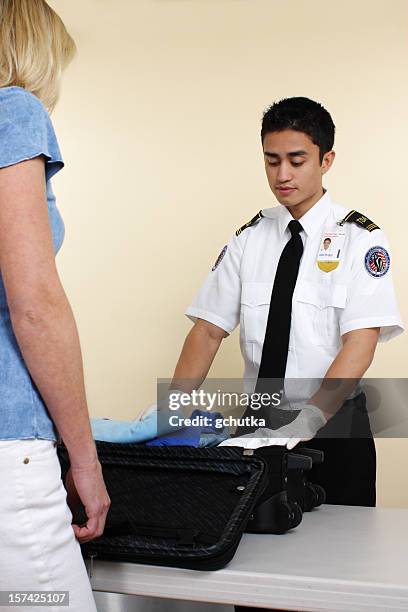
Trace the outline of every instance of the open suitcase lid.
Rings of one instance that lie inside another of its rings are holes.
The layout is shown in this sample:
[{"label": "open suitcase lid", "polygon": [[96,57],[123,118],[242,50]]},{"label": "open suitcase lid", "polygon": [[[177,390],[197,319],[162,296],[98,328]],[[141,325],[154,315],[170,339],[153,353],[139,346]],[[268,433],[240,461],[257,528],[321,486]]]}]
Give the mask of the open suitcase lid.
[{"label": "open suitcase lid", "polygon": [[[215,570],[224,567],[233,557],[254,507],[268,482],[268,464],[263,458],[234,447],[210,448],[194,448],[182,446],[150,447],[138,444],[120,444],[105,442],[95,442],[111,504],[103,536],[81,546],[84,556],[149,564],[181,567],[189,569]],[[69,459],[65,447],[61,445],[58,451],[64,477],[69,466]],[[74,517],[74,522],[85,523],[86,516],[82,508],[82,514]]]}]

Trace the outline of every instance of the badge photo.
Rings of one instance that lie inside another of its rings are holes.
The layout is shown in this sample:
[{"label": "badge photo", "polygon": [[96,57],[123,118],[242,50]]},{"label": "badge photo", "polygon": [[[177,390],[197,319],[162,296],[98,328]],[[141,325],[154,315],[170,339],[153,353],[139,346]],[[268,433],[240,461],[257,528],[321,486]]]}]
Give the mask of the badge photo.
[{"label": "badge photo", "polygon": [[324,272],[330,272],[338,267],[343,248],[345,233],[344,231],[338,231],[326,230],[322,236],[317,259],[317,266]]},{"label": "badge photo", "polygon": [[388,271],[390,267],[390,256],[388,252],[384,247],[378,245],[370,248],[367,252],[365,256],[365,267],[367,271],[372,277],[379,278],[384,276]]}]

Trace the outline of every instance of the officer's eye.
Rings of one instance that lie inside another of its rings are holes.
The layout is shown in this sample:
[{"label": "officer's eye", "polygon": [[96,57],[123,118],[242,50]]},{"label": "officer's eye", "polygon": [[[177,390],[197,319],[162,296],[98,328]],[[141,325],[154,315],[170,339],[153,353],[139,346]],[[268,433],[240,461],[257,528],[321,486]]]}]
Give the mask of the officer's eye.
[{"label": "officer's eye", "polygon": [[303,165],[304,162],[292,162],[292,165],[296,167]]},{"label": "officer's eye", "polygon": [[278,162],[274,162],[268,161],[268,165],[271,166],[277,166],[278,164]]}]

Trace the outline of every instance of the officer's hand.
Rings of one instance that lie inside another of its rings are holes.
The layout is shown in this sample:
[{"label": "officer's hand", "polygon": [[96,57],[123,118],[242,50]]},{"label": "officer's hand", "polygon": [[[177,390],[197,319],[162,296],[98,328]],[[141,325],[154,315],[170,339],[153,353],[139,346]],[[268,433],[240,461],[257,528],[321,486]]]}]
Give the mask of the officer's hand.
[{"label": "officer's hand", "polygon": [[264,428],[259,428],[255,432],[236,438],[229,439],[221,443],[219,446],[239,446],[254,449],[264,446],[278,445],[282,446],[286,446],[289,450],[293,448],[301,441],[306,441],[311,439],[316,435],[317,431],[328,422],[322,411],[315,406],[307,404],[299,413],[297,417],[290,423],[275,430]]},{"label": "officer's hand", "polygon": [[288,438],[286,445],[288,449],[292,449],[301,441],[306,441],[312,439],[316,435],[317,431],[327,423],[327,420],[323,412],[316,406],[309,404],[305,404],[295,419],[290,423],[273,431],[273,438]]},{"label": "officer's hand", "polygon": [[185,416],[190,416],[193,407],[187,402],[190,396],[187,392],[175,389],[169,389],[159,401],[152,404],[144,410],[138,414],[137,420],[143,420],[155,412],[158,412],[158,420],[160,415],[161,422],[164,422],[167,415],[170,416],[174,414]]},{"label": "officer's hand", "polygon": [[[191,417],[193,407],[191,394],[175,389],[169,389],[158,402],[154,403],[139,414],[136,420],[151,420],[150,426],[155,427],[155,436],[159,436],[174,432],[184,427],[183,420]],[[171,417],[179,417],[176,421]]]}]

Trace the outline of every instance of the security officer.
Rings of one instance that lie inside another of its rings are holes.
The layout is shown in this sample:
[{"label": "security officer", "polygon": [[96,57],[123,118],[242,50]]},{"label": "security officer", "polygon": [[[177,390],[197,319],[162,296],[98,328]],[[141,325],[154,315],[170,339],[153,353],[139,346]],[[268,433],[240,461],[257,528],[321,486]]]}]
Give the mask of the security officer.
[{"label": "security officer", "polygon": [[[376,453],[365,404],[365,395],[347,381],[360,380],[371,364],[378,341],[387,341],[401,333],[403,328],[395,299],[391,272],[392,264],[390,249],[385,233],[363,214],[336,204],[322,185],[322,177],[332,166],[335,156],[333,149],[335,126],[329,113],[318,103],[302,96],[282,100],[272,105],[263,116],[261,135],[266,173],[270,187],[280,205],[263,210],[238,230],[223,248],[207,278],[186,313],[195,323],[187,337],[175,371],[172,387],[187,390],[198,387],[204,380],[222,340],[240,324],[240,345],[245,364],[244,379],[246,392],[254,392],[264,379],[283,378],[286,397],[297,407],[296,418],[280,427],[261,433],[256,445],[276,443],[291,447],[304,444],[324,450],[325,462],[313,467],[310,479],[326,488],[326,503],[375,506]],[[323,383],[332,379],[344,382],[336,401],[326,403]],[[347,435],[338,435],[341,418],[351,413],[352,417]],[[237,444],[237,438],[223,444]]]},{"label": "security officer", "polygon": [[[347,381],[359,380],[371,364],[378,341],[387,341],[401,333],[403,328],[395,300],[391,271],[392,264],[389,244],[383,231],[363,214],[336,204],[322,185],[322,178],[332,165],[336,154],[333,150],[335,127],[330,114],[318,103],[303,97],[282,100],[272,105],[264,114],[261,133],[266,173],[270,187],[280,205],[261,211],[237,231],[222,250],[203,285],[185,313],[196,323],[187,337],[174,374],[173,387],[190,378],[197,388],[205,378],[222,340],[240,324],[240,345],[245,364],[244,378],[246,392],[253,392],[263,378],[280,377],[285,380],[285,391],[298,410],[293,421],[274,430],[266,443],[286,444],[290,448],[314,437],[313,447],[325,450],[325,463],[313,468],[312,480],[326,488],[327,503],[375,506],[375,450],[362,392],[347,385]],[[324,402],[321,380],[335,379],[346,381],[344,394],[338,397],[335,409]],[[359,415],[353,416],[350,436],[337,438],[335,425],[351,406]],[[299,397],[297,385],[289,382],[303,380]]]}]

